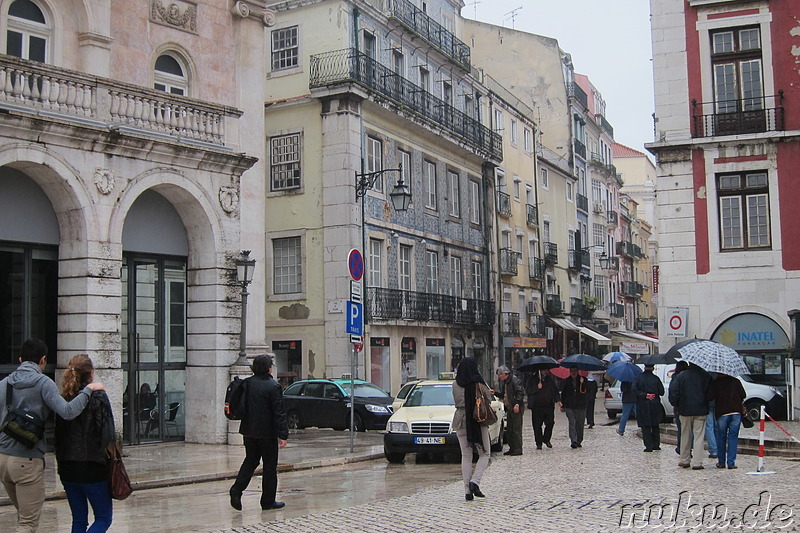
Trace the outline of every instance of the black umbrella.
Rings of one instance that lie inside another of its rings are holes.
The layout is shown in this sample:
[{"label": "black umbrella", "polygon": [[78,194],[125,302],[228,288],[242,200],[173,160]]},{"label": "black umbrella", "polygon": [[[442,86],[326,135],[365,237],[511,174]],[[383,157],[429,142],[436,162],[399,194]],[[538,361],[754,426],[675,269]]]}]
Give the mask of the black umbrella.
[{"label": "black umbrella", "polygon": [[700,339],[695,337],[687,340],[681,341],[670,347],[664,355],[669,356],[676,359],[681,359],[682,357],[681,352],[680,354],[679,349],[689,344],[706,339]]},{"label": "black umbrella", "polygon": [[536,355],[527,358],[521,362],[517,369],[519,371],[537,371],[541,369],[547,369],[559,367],[559,363],[551,357],[543,355]]},{"label": "black umbrella", "polygon": [[576,368],[587,371],[605,370],[606,367],[601,360],[593,356],[585,354],[573,354],[560,361],[560,366],[567,368]]},{"label": "black umbrella", "polygon": [[677,363],[678,359],[667,353],[663,354],[650,354],[639,357],[636,361],[637,364],[646,365],[669,364],[673,364]]}]

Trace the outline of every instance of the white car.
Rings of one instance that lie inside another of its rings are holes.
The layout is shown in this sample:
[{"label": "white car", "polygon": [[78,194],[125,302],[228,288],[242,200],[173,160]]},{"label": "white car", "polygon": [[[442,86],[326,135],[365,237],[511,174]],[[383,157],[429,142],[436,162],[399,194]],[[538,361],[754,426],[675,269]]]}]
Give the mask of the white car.
[{"label": "white car", "polygon": [[[452,380],[422,380],[411,387],[404,402],[389,419],[384,437],[384,454],[389,463],[402,463],[406,454],[423,452],[444,454],[449,453],[460,453],[460,448],[456,434],[452,429],[452,423],[455,412],[454,400],[452,393]],[[503,403],[495,398],[491,405],[499,420],[489,428],[492,451],[501,451],[503,447],[504,419],[505,414]]]}]

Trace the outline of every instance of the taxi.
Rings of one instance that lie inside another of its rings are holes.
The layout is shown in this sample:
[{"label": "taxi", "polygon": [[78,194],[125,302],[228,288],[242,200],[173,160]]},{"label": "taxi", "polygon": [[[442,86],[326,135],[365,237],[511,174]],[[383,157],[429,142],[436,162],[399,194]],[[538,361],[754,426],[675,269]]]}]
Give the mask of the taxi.
[{"label": "taxi", "polygon": [[[407,453],[433,453],[438,454],[455,453],[460,454],[460,446],[452,425],[455,409],[452,388],[454,373],[447,373],[439,376],[439,380],[420,380],[412,386],[402,404],[388,420],[384,437],[384,454],[389,463],[402,463]],[[496,397],[491,406],[496,412],[498,421],[489,428],[492,451],[501,451],[503,447],[504,419],[504,406]]]}]

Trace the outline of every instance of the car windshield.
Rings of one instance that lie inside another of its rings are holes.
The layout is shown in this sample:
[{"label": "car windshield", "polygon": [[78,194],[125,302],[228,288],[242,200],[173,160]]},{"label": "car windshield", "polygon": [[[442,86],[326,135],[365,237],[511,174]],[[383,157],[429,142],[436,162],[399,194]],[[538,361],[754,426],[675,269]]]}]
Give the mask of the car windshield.
[{"label": "car windshield", "polygon": [[452,392],[452,385],[448,384],[442,384],[438,385],[424,385],[415,387],[403,405],[409,407],[424,406],[447,405],[454,405],[454,400]]},{"label": "car windshield", "polygon": [[[388,393],[376,386],[370,383],[355,383],[355,396],[359,397],[382,398],[391,397]],[[350,382],[340,384],[346,395],[349,396],[350,390]]]}]

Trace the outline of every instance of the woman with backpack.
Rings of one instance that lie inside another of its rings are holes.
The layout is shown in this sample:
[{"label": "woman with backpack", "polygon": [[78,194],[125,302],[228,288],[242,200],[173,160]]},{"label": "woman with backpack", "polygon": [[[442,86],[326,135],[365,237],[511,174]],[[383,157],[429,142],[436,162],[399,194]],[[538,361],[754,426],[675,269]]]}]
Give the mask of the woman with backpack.
[{"label": "woman with backpack", "polygon": [[[114,420],[109,400],[104,391],[94,391],[84,411],[74,420],[67,420],[57,417],[55,431],[56,442],[55,449],[59,475],[65,491],[72,515],[72,533],[104,533],[111,527],[113,511],[106,456],[106,447],[115,440]],[[94,366],[88,355],[80,354],[71,358],[64,374],[61,388],[62,396],[69,401],[94,379]],[[90,504],[94,515],[94,522],[89,528],[88,511]]]}]

